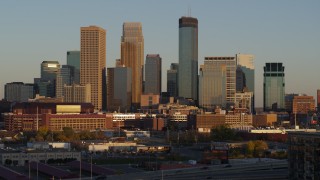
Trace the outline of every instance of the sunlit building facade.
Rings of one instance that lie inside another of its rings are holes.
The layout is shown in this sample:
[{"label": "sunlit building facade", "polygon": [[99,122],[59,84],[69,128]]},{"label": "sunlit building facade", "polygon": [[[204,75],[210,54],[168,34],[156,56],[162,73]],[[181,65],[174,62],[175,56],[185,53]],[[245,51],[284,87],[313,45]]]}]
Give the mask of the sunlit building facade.
[{"label": "sunlit building facade", "polygon": [[90,103],[91,101],[91,86],[90,84],[82,85],[73,84],[71,85],[64,85],[64,102],[73,103]]},{"label": "sunlit building facade", "polygon": [[235,103],[234,102],[236,87],[236,64],[235,57],[205,57],[204,64],[200,69],[199,82],[199,106],[209,109],[213,109],[217,106],[227,107]]},{"label": "sunlit building facade", "polygon": [[96,110],[102,110],[104,104],[106,104],[106,100],[104,97],[106,89],[106,31],[102,28],[95,26],[91,26],[87,27],[81,27],[81,39],[80,62],[80,81],[81,85],[91,84],[91,101],[95,107]]},{"label": "sunlit building facade", "polygon": [[123,31],[121,39],[121,64],[132,69],[132,82],[132,103],[134,107],[139,108],[141,99],[142,89],[143,76],[144,56],[144,39],[142,31],[142,24],[139,22],[125,22],[123,25]]},{"label": "sunlit building facade", "polygon": [[[250,54],[236,54],[237,67],[240,68],[244,76],[244,85],[242,90],[248,92],[252,92],[252,96],[251,107],[250,107],[252,111],[250,112],[254,113],[255,111],[254,106],[255,108],[255,102],[254,98],[255,92],[255,71],[254,62],[255,56]],[[238,84],[238,81],[237,82]]]}]

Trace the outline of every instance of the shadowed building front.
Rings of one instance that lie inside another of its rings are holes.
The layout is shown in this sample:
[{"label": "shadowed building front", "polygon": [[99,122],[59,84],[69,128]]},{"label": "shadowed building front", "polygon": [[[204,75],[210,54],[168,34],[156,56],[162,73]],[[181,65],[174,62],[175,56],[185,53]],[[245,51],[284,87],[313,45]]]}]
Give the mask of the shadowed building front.
[{"label": "shadowed building front", "polygon": [[159,54],[147,54],[146,60],[145,71],[145,90],[144,94],[150,94],[160,95],[161,93],[161,82],[162,60]]},{"label": "shadowed building front", "polygon": [[190,98],[194,100],[198,100],[198,42],[198,19],[191,17],[181,17],[179,20],[179,59],[178,84],[179,82],[178,91],[179,91],[178,95],[179,97]]},{"label": "shadowed building front", "polygon": [[282,63],[266,63],[264,70],[263,99],[264,97],[264,111],[275,111],[284,110],[285,108],[285,94],[284,67]]}]

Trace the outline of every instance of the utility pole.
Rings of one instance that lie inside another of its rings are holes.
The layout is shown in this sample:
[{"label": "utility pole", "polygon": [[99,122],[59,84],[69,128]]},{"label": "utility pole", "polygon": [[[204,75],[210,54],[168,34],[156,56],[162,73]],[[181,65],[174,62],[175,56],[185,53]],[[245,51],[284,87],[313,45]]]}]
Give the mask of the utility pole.
[{"label": "utility pole", "polygon": [[38,111],[38,105],[37,108],[37,112],[36,116],[37,114],[36,119],[36,129],[38,132],[39,128],[39,124]]},{"label": "utility pole", "polygon": [[91,180],[92,180],[92,153],[91,155]]},{"label": "utility pole", "polygon": [[38,161],[37,163],[37,180],[38,180]]},{"label": "utility pole", "polygon": [[28,165],[29,171],[29,179],[31,179],[30,164],[30,161]]},{"label": "utility pole", "polygon": [[81,153],[80,156],[80,180],[81,180],[81,175],[82,177],[81,170]]}]

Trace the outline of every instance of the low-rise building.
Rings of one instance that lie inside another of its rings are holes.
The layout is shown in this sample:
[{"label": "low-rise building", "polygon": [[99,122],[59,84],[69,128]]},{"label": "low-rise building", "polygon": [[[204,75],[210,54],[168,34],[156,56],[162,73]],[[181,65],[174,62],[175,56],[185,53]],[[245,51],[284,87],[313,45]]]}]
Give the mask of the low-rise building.
[{"label": "low-rise building", "polygon": [[144,94],[142,95],[141,96],[141,109],[150,109],[150,110],[154,109],[158,109],[159,104],[160,100],[160,95],[158,94]]},{"label": "low-rise building", "polygon": [[315,98],[314,100],[313,96],[307,96],[303,95],[305,96],[294,96],[292,106],[292,112],[295,113],[302,114],[306,114],[310,111],[315,111]]},{"label": "low-rise building", "polygon": [[277,114],[258,114],[253,116],[253,121],[252,125],[255,127],[262,127],[273,126],[273,124],[277,122]]},{"label": "low-rise building", "polygon": [[237,113],[235,114],[226,114],[225,117],[225,124],[232,126],[243,126],[252,125],[252,114],[241,113]]},{"label": "low-rise building", "polygon": [[289,179],[320,179],[320,131],[316,132],[288,132],[288,159]]},{"label": "low-rise building", "polygon": [[104,129],[111,128],[112,124],[111,119],[108,119],[105,114],[43,114],[39,115],[35,114],[21,114],[7,113],[4,114],[5,126],[6,130],[13,131],[33,131],[39,129],[39,127],[46,127],[50,130],[55,131],[62,131],[64,127],[71,127],[74,131],[89,130]]},{"label": "low-rise building", "polygon": [[177,112],[171,115],[170,116],[170,122],[176,125],[177,125],[178,129],[185,128],[187,127],[188,123],[188,115],[180,113],[181,112]]},{"label": "low-rise building", "polygon": [[0,149],[0,161],[2,165],[8,165],[23,166],[28,163],[32,161],[38,162],[47,163],[47,161],[51,159],[54,160],[60,159],[64,160],[65,159],[69,159],[80,160],[81,158],[81,153],[76,151],[60,151],[62,150],[57,151],[53,150],[49,151],[40,151],[36,150],[32,151],[24,151],[26,152],[2,149],[1,151]]},{"label": "low-rise building", "polygon": [[166,119],[162,117],[158,117],[156,114],[152,114],[128,113],[115,113],[111,114],[106,115],[112,119],[112,127],[115,128],[132,128],[148,130],[152,130],[159,131],[163,129],[166,125],[167,124]]},{"label": "low-rise building", "polygon": [[211,132],[211,129],[221,125],[224,125],[226,120],[225,115],[221,114],[198,114],[196,115],[196,119],[195,128],[200,132]]}]

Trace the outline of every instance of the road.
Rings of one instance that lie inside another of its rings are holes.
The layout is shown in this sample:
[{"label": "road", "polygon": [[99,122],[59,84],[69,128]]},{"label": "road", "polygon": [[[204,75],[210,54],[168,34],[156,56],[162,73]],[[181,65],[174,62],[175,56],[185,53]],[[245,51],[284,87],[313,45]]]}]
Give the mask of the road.
[{"label": "road", "polygon": [[182,179],[185,180],[208,179],[233,179],[237,180],[252,179],[287,179],[288,171],[288,167],[287,162],[285,159],[284,161],[274,162],[264,162],[245,164],[238,164],[231,167],[225,167],[224,165],[212,166],[208,166],[205,168],[194,168],[180,169],[160,171],[147,172],[126,174],[122,175],[108,176],[107,179],[118,180],[127,180],[129,176],[130,179],[141,180],[157,180],[155,179],[163,180],[161,179],[170,180]]}]

